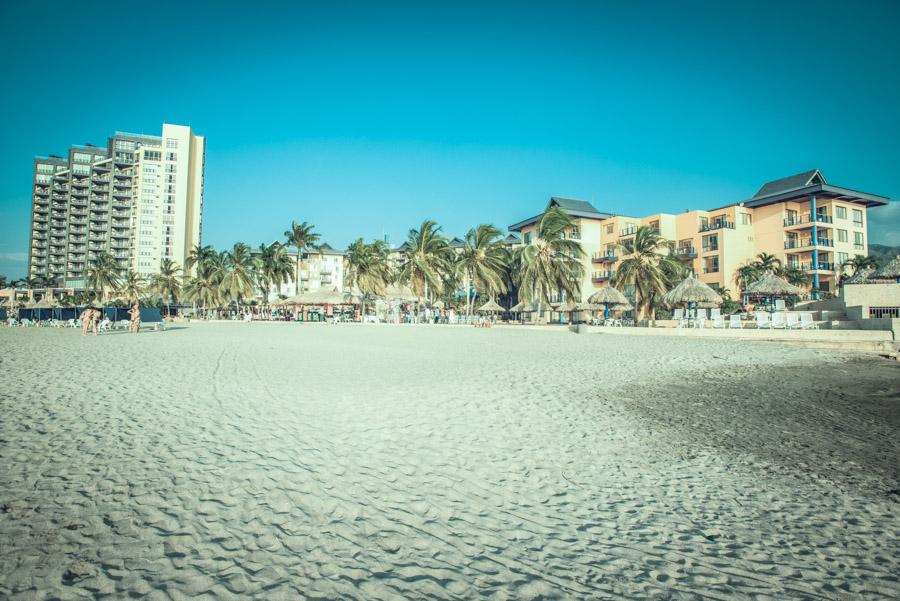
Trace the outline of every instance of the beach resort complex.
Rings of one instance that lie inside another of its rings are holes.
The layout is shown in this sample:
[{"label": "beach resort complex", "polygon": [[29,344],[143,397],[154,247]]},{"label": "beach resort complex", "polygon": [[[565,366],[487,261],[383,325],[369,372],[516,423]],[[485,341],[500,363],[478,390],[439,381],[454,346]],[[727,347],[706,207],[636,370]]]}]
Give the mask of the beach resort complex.
[{"label": "beach resort complex", "polygon": [[[631,217],[602,212],[586,201],[552,197],[546,207],[558,207],[572,217],[575,225],[567,234],[569,238],[580,241],[584,254],[584,280],[580,290],[585,300],[598,289],[609,286],[641,226],[649,227],[671,242],[676,256],[702,281],[714,288],[742,292],[736,281],[737,270],[751,262],[761,253],[772,255],[785,267],[798,269],[809,275],[807,289],[814,293],[836,293],[838,280],[849,258],[867,255],[867,209],[885,205],[889,198],[829,184],[818,169],[764,183],[751,198],[710,210],[688,210],[680,214],[657,213],[646,217]],[[518,233],[524,246],[532,242],[540,214],[509,226],[509,231]]]},{"label": "beach resort complex", "polygon": [[104,253],[113,256],[122,270],[130,269],[142,275],[158,273],[162,259],[168,259],[184,265],[191,247],[201,242],[205,152],[205,139],[186,126],[163,124],[161,136],[116,132],[105,146],[84,145],[72,146],[65,156],[51,155],[34,158],[31,222],[31,241],[28,251],[28,277],[43,282],[46,287],[84,289],[89,265]]}]

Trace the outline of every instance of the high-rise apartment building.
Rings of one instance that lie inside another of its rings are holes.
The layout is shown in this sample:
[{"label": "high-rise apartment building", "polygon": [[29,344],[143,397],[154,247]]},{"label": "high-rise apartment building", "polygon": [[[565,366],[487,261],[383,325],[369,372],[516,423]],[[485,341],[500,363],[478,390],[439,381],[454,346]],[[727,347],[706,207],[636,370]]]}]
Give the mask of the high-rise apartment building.
[{"label": "high-rise apartment building", "polygon": [[40,277],[57,286],[84,288],[88,267],[101,253],[108,253],[117,259],[121,269],[131,269],[143,275],[157,273],[162,259],[169,258],[182,267],[192,247],[200,242],[204,179],[205,139],[194,134],[189,126],[163,124],[161,137],[117,132],[109,140],[106,148],[89,145],[72,147],[66,157],[55,156],[37,157],[34,162],[31,235],[28,270],[29,278]]},{"label": "high-rise apartment building", "polygon": [[[818,292],[834,292],[844,262],[852,256],[868,254],[867,209],[886,204],[889,198],[828,184],[820,171],[814,170],[765,183],[752,198],[711,210],[693,210],[680,214],[657,214],[645,217],[629,217],[601,212],[588,202],[552,197],[546,208],[557,206],[573,218],[575,226],[567,235],[580,241],[585,252],[582,301],[596,290],[609,285],[641,226],[648,226],[673,243],[676,255],[685,262],[699,279],[716,288],[740,292],[735,276],[738,268],[753,261],[760,252],[774,255],[784,266],[799,269],[808,274],[808,289]],[[542,213],[511,226],[509,230],[521,233],[521,244],[530,244]]]}]

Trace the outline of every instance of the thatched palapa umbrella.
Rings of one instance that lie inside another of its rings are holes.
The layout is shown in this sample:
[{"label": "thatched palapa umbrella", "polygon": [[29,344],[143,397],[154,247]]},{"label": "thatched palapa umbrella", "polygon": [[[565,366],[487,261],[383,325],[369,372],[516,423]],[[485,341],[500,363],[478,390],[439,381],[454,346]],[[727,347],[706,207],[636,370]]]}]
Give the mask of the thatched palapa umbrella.
[{"label": "thatched palapa umbrella", "polygon": [[663,302],[670,306],[678,305],[682,304],[687,305],[689,309],[696,306],[700,303],[715,303],[717,306],[723,302],[721,296],[706,284],[690,275],[663,297]]},{"label": "thatched palapa umbrella", "polygon": [[900,283],[900,255],[899,255],[879,269],[873,272],[868,278],[872,280],[889,281],[895,281]]},{"label": "thatched palapa umbrella", "polygon": [[626,296],[616,288],[611,286],[602,288],[589,297],[588,302],[604,306],[604,319],[609,319],[609,307],[612,305],[630,305]]},{"label": "thatched palapa umbrella", "polygon": [[502,307],[493,300],[490,300],[477,309],[478,312],[485,313],[499,313],[504,311],[503,307]]},{"label": "thatched palapa umbrella", "polygon": [[441,300],[439,300],[434,303],[433,302],[432,308],[440,310],[445,308],[445,303]]},{"label": "thatched palapa umbrella", "polygon": [[744,294],[748,295],[763,296],[769,299],[776,297],[795,295],[799,295],[801,292],[800,288],[791,284],[782,278],[772,273],[767,273],[763,277],[747,286],[744,290]]}]

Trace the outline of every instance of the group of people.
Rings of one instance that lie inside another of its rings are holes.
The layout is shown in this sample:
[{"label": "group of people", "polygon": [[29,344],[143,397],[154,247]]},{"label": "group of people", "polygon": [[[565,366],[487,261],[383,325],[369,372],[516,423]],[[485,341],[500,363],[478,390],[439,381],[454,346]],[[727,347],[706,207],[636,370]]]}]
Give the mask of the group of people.
[{"label": "group of people", "polygon": [[[82,322],[82,335],[87,336],[91,331],[95,336],[99,334],[101,319],[103,319],[102,314],[102,310],[94,307],[88,307],[82,313],[79,318]],[[136,302],[128,312],[129,316],[129,332],[137,334],[140,331],[141,315],[139,306]]]}]

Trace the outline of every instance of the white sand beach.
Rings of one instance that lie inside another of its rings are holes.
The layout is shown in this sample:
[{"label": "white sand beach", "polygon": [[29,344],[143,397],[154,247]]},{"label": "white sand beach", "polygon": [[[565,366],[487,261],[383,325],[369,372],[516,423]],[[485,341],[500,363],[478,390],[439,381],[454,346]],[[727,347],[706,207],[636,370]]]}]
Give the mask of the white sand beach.
[{"label": "white sand beach", "polygon": [[897,599],[900,594],[900,364],[874,357],[746,341],[592,335],[459,327],[333,326],[268,323],[201,323],[135,336],[122,333],[84,338],[75,330],[0,328],[0,599],[144,598],[149,599]]}]

